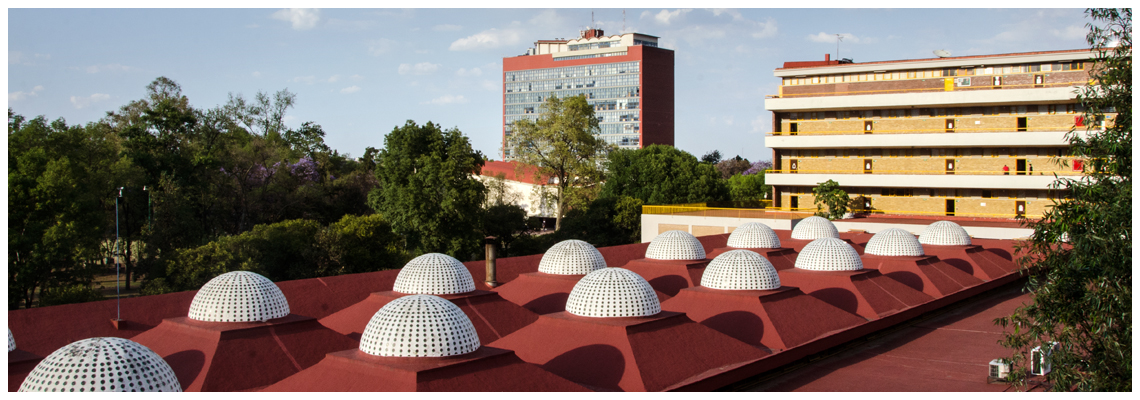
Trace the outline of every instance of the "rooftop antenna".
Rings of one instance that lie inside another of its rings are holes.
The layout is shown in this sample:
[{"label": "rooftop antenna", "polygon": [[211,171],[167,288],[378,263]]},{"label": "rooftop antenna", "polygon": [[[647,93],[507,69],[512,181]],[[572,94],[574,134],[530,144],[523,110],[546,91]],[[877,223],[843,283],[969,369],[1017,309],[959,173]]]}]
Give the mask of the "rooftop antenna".
[{"label": "rooftop antenna", "polygon": [[835,35],[837,38],[837,43],[836,60],[838,60],[840,59],[839,54],[839,42],[841,42],[843,37],[841,34],[835,34]]},{"label": "rooftop antenna", "polygon": [[626,11],[624,8],[622,11],[623,24],[621,33],[625,33],[626,31]]},{"label": "rooftop antenna", "polygon": [[940,58],[943,58],[948,57],[952,54],[948,51],[944,50],[934,50],[933,53]]},{"label": "rooftop antenna", "polygon": [[595,29],[596,27],[596,26],[594,18],[594,12],[592,9],[591,14],[591,24],[590,29]]}]

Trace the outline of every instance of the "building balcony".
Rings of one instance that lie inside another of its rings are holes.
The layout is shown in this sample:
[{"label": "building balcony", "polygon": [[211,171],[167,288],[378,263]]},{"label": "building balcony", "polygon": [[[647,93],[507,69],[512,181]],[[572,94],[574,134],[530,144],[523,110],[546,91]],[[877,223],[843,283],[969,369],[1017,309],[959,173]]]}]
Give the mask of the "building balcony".
[{"label": "building balcony", "polygon": [[[947,133],[943,130],[919,130],[885,131],[876,130],[874,134],[864,134],[863,131],[822,134],[812,134],[805,132],[795,135],[772,133],[764,138],[764,145],[771,149],[854,148],[912,148],[1038,146],[1068,146],[1069,142],[1066,138],[1069,127],[1045,127],[1019,132],[1014,132],[967,128],[957,129],[952,133]],[[1085,131],[1078,131],[1078,135],[1087,139],[1089,133]]]},{"label": "building balcony", "polygon": [[1079,85],[1045,88],[1003,88],[999,90],[954,90],[950,91],[922,89],[917,92],[870,94],[859,94],[805,97],[782,97],[765,99],[765,109],[769,111],[784,112],[818,110],[849,110],[874,109],[892,107],[948,107],[1035,103],[1068,102],[1075,101]]},{"label": "building balcony", "polygon": [[830,179],[836,181],[841,187],[933,188],[954,189],[1034,189],[1047,190],[1059,179],[1072,179],[1081,175],[1080,171],[1072,172],[1063,171],[1052,172],[1048,175],[1019,175],[1012,170],[1008,176],[1001,171],[956,171],[952,176],[943,171],[876,171],[872,174],[861,171],[809,171],[767,170],[765,177],[765,184],[773,186],[816,186]]}]

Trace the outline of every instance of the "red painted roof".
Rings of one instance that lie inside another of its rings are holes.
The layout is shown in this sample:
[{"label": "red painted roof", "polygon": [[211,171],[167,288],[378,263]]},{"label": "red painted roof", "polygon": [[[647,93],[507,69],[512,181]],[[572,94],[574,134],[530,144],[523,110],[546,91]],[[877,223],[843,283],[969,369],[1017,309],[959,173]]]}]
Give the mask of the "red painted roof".
[{"label": "red painted roof", "polygon": [[[984,58],[1015,56],[1022,56],[1044,54],[1077,53],[1090,51],[1087,49],[1074,49],[1070,50],[1042,51],[1032,52],[1010,53],[951,57],[937,58],[915,59],[881,61],[843,64],[846,65],[865,65],[888,64],[919,61],[948,60],[964,60]],[[837,65],[839,61],[833,60],[827,61],[814,61],[792,62],[785,62],[784,67],[775,69],[778,71],[781,70],[807,68],[820,67],[833,65]]]},{"label": "red painted roof", "polygon": [[539,168],[535,166],[522,164],[516,161],[511,161],[507,162],[501,161],[486,161],[480,174],[493,177],[500,173],[505,175],[505,179],[515,181],[531,184],[541,185],[546,183],[546,177],[540,177],[536,180],[536,173]]},{"label": "red painted roof", "polygon": [[[20,350],[28,352],[27,362],[74,341],[97,336],[134,337],[149,342],[178,370],[202,371],[183,383],[190,389],[226,388],[235,391],[237,386],[210,386],[211,375],[227,384],[243,379],[264,383],[288,374],[275,388],[289,390],[335,390],[314,383],[329,378],[346,385],[342,390],[576,390],[565,382],[574,381],[598,388],[629,390],[710,390],[754,376],[990,290],[1018,278],[1012,241],[975,239],[975,246],[923,246],[929,257],[877,262],[875,256],[863,256],[868,269],[858,272],[814,272],[789,269],[797,255],[787,231],[776,230],[788,249],[766,250],[788,290],[764,294],[731,294],[698,288],[700,276],[692,262],[655,262],[649,281],[669,308],[685,306],[691,316],[669,312],[640,319],[595,319],[571,316],[559,311],[535,318],[529,309],[556,310],[571,286],[569,278],[537,275],[541,255],[497,259],[499,291],[452,298],[473,321],[487,351],[474,358],[427,361],[428,366],[411,368],[390,365],[395,360],[363,361],[356,350],[336,351],[346,338],[314,321],[347,310],[365,316],[391,288],[398,271],[394,270],[278,283],[297,320],[256,323],[245,329],[212,329],[205,325],[191,329],[185,318],[195,291],[122,300],[123,330],[114,329],[115,300],[9,311],[9,324]],[[644,256],[648,243],[599,248],[609,266],[636,264],[649,270]],[[814,325],[802,315],[818,315],[824,311],[836,314],[826,322],[842,321],[841,315],[862,314],[868,322],[845,328]],[[899,387],[855,386],[867,390],[940,390],[944,382],[920,379]],[[395,383],[371,383],[345,378],[374,376],[383,372],[406,375]],[[728,234],[698,238],[708,254],[725,247]],[[29,368],[15,363],[9,354],[9,386],[18,385]],[[485,262],[466,262],[479,290],[490,290],[483,282]],[[861,249],[871,234],[841,233],[841,237]],[[921,355],[946,350],[944,345],[933,343],[911,349]],[[758,321],[774,338],[743,335]],[[533,386],[519,387],[504,376],[535,376]],[[256,351],[245,359],[222,356],[241,353],[243,341]],[[248,361],[272,364],[265,372],[251,372]],[[516,356],[490,350],[501,343],[520,352]],[[363,372],[343,373],[345,366],[371,363]],[[754,352],[784,346],[785,350],[769,355]],[[961,386],[967,390],[984,390],[989,387]],[[563,376],[560,381],[544,371]],[[622,361],[620,365],[597,361]]]}]

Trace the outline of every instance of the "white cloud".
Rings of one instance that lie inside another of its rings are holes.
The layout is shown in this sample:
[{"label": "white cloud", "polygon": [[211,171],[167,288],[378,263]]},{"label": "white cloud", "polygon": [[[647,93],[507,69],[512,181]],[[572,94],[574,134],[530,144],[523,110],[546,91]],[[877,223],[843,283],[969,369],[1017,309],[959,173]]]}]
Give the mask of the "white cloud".
[{"label": "white cloud", "polygon": [[445,95],[440,97],[439,97],[423,103],[421,104],[433,104],[437,105],[456,104],[460,104],[467,103],[467,99],[461,95]]},{"label": "white cloud", "polygon": [[[821,32],[818,34],[812,35],[808,35],[808,39],[814,42],[823,43],[836,43],[836,34]],[[853,34],[847,33],[841,33],[842,41],[844,43],[860,43],[861,39]]]},{"label": "white cloud", "polygon": [[378,56],[388,52],[393,48],[396,42],[392,40],[384,38],[372,40],[369,43],[368,53],[372,55]]},{"label": "white cloud", "polygon": [[309,84],[309,85],[313,84],[316,80],[315,76],[301,76],[295,77],[291,80],[292,82]]},{"label": "white cloud", "polygon": [[752,37],[758,39],[772,37],[776,35],[777,31],[776,21],[772,18],[767,18],[765,22],[756,22],[757,25],[759,25],[759,30],[752,33]]},{"label": "white cloud", "polygon": [[357,86],[353,86],[347,87],[340,90],[340,93],[344,94],[348,94],[357,92],[361,90],[361,88]]},{"label": "white cloud", "polygon": [[501,29],[493,28],[470,36],[456,40],[450,45],[449,50],[458,51],[492,49],[517,44],[522,40],[519,31],[512,29]]},{"label": "white cloud", "polygon": [[254,71],[251,75],[255,78],[260,78],[262,74],[261,73],[260,71]]},{"label": "white cloud", "polygon": [[459,76],[479,76],[482,74],[482,70],[476,67],[475,68],[467,69],[461,68],[455,73]]},{"label": "white cloud", "polygon": [[433,30],[438,31],[457,31],[462,29],[462,26],[449,24],[441,24],[434,27],[433,26]]},{"label": "white cloud", "polygon": [[688,13],[692,11],[692,9],[678,9],[673,11],[662,10],[654,16],[654,20],[659,24],[664,25],[669,25],[673,22],[680,20],[683,15]]},{"label": "white cloud", "polygon": [[117,64],[94,65],[86,67],[85,71],[89,73],[110,72],[124,72],[133,70],[135,68],[115,63]]},{"label": "white cloud", "polygon": [[502,87],[498,82],[490,80],[483,80],[480,85],[484,89],[490,91],[498,91],[502,89]]},{"label": "white cloud", "polygon": [[8,65],[17,64],[34,65],[34,61],[41,60],[47,60],[52,57],[48,54],[36,53],[29,57],[18,51],[8,51]]},{"label": "white cloud", "polygon": [[771,127],[767,127],[765,118],[763,115],[759,115],[751,121],[752,133],[765,133]]},{"label": "white cloud", "polygon": [[37,85],[28,92],[21,91],[13,92],[8,94],[8,99],[9,103],[25,99],[25,98],[37,96],[39,92],[44,90],[43,86]]},{"label": "white cloud", "polygon": [[320,20],[320,9],[292,8],[290,9],[283,9],[276,12],[271,15],[272,18],[284,21],[291,22],[293,30],[306,30],[314,28]]},{"label": "white cloud", "polygon": [[414,65],[405,63],[398,66],[398,73],[401,75],[406,75],[410,74],[417,75],[423,75],[432,73],[438,70],[441,64],[433,64],[429,62],[422,62]]},{"label": "white cloud", "polygon": [[1063,30],[1055,29],[1051,32],[1056,36],[1066,39],[1084,39],[1088,33],[1087,29],[1081,26],[1076,25],[1072,25],[1064,28]]},{"label": "white cloud", "polygon": [[338,73],[337,75],[333,75],[328,78],[327,81],[330,83],[334,83],[340,80],[342,78],[341,77]]},{"label": "white cloud", "polygon": [[362,76],[358,74],[355,74],[348,77],[354,80],[358,80],[363,79],[363,76]]},{"label": "white cloud", "polygon": [[110,96],[108,94],[96,93],[86,97],[71,96],[70,99],[71,103],[78,109],[85,108],[92,105],[96,103],[102,102],[110,99]]}]

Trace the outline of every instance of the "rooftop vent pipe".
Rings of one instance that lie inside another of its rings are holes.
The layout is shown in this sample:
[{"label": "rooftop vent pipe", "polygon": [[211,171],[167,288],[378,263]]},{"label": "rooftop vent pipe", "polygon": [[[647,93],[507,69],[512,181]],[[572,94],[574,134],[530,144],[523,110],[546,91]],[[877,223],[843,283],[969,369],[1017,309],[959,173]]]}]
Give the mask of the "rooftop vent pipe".
[{"label": "rooftop vent pipe", "polygon": [[486,278],[485,284],[489,287],[492,288],[499,286],[499,284],[496,279],[497,278],[496,265],[496,244],[497,238],[493,236],[489,236],[485,238]]}]

